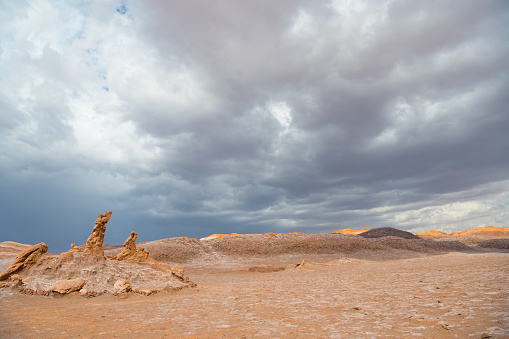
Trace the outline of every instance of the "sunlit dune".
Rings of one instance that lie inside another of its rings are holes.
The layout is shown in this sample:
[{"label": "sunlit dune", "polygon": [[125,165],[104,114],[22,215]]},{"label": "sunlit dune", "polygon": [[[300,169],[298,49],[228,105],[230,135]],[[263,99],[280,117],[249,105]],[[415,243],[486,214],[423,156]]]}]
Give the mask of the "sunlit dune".
[{"label": "sunlit dune", "polygon": [[493,236],[509,236],[509,227],[503,227],[487,226],[485,227],[479,227],[474,229],[470,229],[459,232],[453,232],[449,235],[458,236],[470,235]]},{"label": "sunlit dune", "polygon": [[[213,234],[209,236],[202,238],[198,240],[203,241],[215,239],[224,237],[239,236],[260,236],[264,235],[275,236],[280,235],[285,233],[266,232],[268,233],[256,234],[242,234],[242,235],[237,233],[225,234]],[[297,232],[290,232],[287,234],[303,234],[305,233]]]},{"label": "sunlit dune", "polygon": [[371,229],[367,228],[359,230],[355,230],[348,228],[344,229],[338,230],[331,232],[334,234],[359,234],[367,231]]},{"label": "sunlit dune", "polygon": [[431,230],[426,232],[420,233],[415,233],[415,235],[444,235],[448,235],[447,233],[440,231],[435,230]]}]

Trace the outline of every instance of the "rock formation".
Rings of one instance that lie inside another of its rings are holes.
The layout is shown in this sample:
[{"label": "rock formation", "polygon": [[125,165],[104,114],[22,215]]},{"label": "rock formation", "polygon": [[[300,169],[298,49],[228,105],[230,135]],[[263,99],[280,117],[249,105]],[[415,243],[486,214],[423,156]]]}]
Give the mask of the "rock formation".
[{"label": "rock formation", "polygon": [[[173,266],[154,260],[147,251],[141,246],[136,247],[137,232],[132,232],[124,243],[124,250],[120,253],[113,257],[104,255],[103,246],[106,224],[110,219],[112,212],[107,212],[98,216],[93,229],[83,249],[72,243],[70,250],[57,256],[43,256],[49,247],[42,243],[29,247],[18,254],[14,261],[1,275],[0,288],[12,288],[24,294],[50,296],[69,294],[79,294],[85,297],[97,296],[106,293],[112,293],[121,297],[125,297],[127,292],[149,295],[163,291],[175,291],[187,287],[196,287],[195,283],[191,282],[184,274],[184,269],[180,266]],[[140,289],[133,289],[131,283],[135,284]],[[129,281],[121,279],[127,276]]]},{"label": "rock formation", "polygon": [[86,243],[85,248],[85,252],[91,254],[96,254],[103,255],[104,253],[102,247],[104,239],[106,228],[106,224],[109,220],[112,214],[112,211],[108,211],[103,214],[100,214],[97,219],[94,227]]},{"label": "rock formation", "polygon": [[155,262],[155,260],[150,256],[149,252],[144,249],[144,247],[140,246],[139,247],[137,251],[133,254],[135,255],[130,256],[125,259],[126,262],[137,263],[139,263],[149,261]]},{"label": "rock formation", "polygon": [[135,242],[137,238],[137,233],[135,232],[131,232],[130,236],[125,240],[124,245],[124,250],[113,257],[113,259],[118,260],[123,260],[136,254],[137,250],[136,249],[136,244]]},{"label": "rock formation", "polygon": [[15,260],[11,264],[7,269],[0,274],[0,281],[4,280],[13,274],[20,272],[25,269],[27,269],[34,265],[43,255],[48,250],[48,246],[43,243],[39,243],[39,244],[31,246],[24,250],[16,256]]},{"label": "rock formation", "polygon": [[75,278],[77,279],[64,280],[60,280],[53,284],[49,290],[53,292],[57,292],[61,294],[65,294],[75,292],[81,290],[82,288],[86,283],[84,279],[80,278]]}]

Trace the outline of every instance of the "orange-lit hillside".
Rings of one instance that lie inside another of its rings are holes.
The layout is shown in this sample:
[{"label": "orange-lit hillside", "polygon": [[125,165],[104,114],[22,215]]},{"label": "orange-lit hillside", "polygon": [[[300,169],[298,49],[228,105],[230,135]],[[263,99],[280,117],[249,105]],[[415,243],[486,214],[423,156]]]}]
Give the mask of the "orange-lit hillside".
[{"label": "orange-lit hillside", "polygon": [[485,227],[480,227],[473,229],[466,230],[459,232],[453,232],[449,235],[459,236],[470,235],[493,236],[509,236],[509,227],[503,227],[487,226]]},{"label": "orange-lit hillside", "polygon": [[359,234],[367,231],[371,229],[367,228],[359,230],[355,230],[348,228],[347,229],[343,229],[335,231],[334,231],[331,233],[338,234]]},{"label": "orange-lit hillside", "polygon": [[[232,234],[213,234],[209,236],[199,239],[202,240],[209,240],[223,237],[236,236],[240,236],[241,234],[235,233],[230,233]],[[241,235],[246,236],[260,236],[264,235],[275,236],[282,234],[283,233],[266,232],[268,233],[258,234],[243,234]],[[303,234],[305,233],[297,232],[290,232],[287,234]]]},{"label": "orange-lit hillside", "polygon": [[431,230],[426,232],[420,233],[415,233],[415,235],[444,235],[448,235],[447,233],[435,230]]}]

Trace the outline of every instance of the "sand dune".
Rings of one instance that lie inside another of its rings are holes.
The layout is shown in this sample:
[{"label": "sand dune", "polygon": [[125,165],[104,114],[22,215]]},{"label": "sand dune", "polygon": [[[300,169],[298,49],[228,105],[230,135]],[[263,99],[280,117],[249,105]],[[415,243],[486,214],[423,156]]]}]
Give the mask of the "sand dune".
[{"label": "sand dune", "polygon": [[[284,256],[323,255],[351,255],[359,257],[408,256],[413,256],[421,254],[431,254],[446,253],[452,251],[474,252],[484,250],[477,247],[470,247],[459,241],[433,241],[425,240],[406,232],[394,229],[384,228],[377,238],[367,238],[357,235],[333,234],[274,234],[240,235],[211,238],[204,240],[182,237],[164,239],[141,243],[149,251],[154,259],[171,264],[191,264],[195,262],[216,262],[222,260],[245,260],[249,258],[258,258]],[[108,255],[113,255],[119,250],[107,250]],[[406,239],[401,236],[414,237],[413,239]]]},{"label": "sand dune", "polygon": [[479,227],[474,229],[470,229],[459,232],[453,232],[449,235],[458,236],[472,235],[485,236],[493,237],[500,236],[504,236],[509,237],[509,227],[501,227],[488,226],[484,227]]}]

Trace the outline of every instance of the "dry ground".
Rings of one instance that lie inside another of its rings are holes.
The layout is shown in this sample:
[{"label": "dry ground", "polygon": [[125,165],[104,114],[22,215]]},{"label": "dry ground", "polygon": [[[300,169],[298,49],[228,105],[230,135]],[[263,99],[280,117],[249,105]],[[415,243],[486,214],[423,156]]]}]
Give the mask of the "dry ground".
[{"label": "dry ground", "polygon": [[[186,273],[199,287],[174,293],[162,293],[148,297],[132,295],[124,299],[108,295],[88,299],[77,296],[60,298],[21,295],[3,291],[0,295],[0,338],[110,338],[114,337],[131,338],[147,337],[192,338],[381,338],[481,338],[485,333],[495,338],[509,338],[509,253],[487,253],[452,253],[440,255],[423,255],[406,259],[376,260],[353,258],[343,258],[339,255],[308,256],[309,263],[300,268],[292,268],[303,256],[280,256],[270,259],[223,262],[214,265],[194,263],[186,268]],[[249,271],[250,266],[287,266],[286,270],[270,273]]]}]

